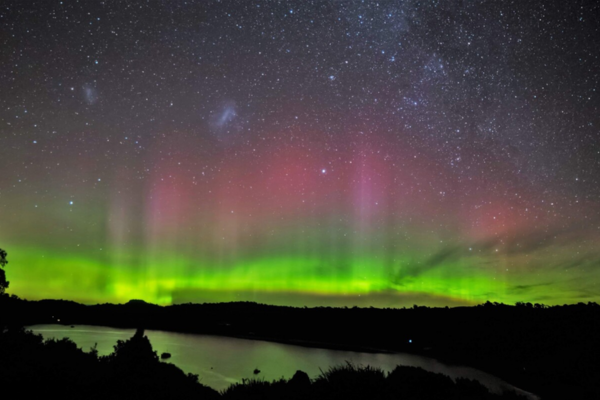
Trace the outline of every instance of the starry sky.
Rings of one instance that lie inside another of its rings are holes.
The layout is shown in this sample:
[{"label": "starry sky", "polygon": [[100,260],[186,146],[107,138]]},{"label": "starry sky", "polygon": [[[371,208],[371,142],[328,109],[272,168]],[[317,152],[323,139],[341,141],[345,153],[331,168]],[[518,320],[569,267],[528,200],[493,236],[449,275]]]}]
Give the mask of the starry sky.
[{"label": "starry sky", "polygon": [[594,1],[415,1],[352,1],[154,0],[143,1],[7,0],[0,7],[0,246],[8,251],[9,292],[28,299],[61,298],[88,303],[125,302],[133,298],[161,304],[247,300],[273,304],[399,307],[416,305],[453,306],[495,301],[555,304],[600,301],[600,5]]}]

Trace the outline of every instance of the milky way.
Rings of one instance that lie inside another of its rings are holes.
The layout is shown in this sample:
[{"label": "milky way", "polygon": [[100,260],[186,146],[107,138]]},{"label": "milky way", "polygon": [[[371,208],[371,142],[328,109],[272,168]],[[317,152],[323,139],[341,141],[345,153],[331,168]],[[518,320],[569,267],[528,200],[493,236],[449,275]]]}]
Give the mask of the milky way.
[{"label": "milky way", "polygon": [[9,252],[9,292],[27,298],[64,298],[90,303],[142,299],[160,304],[240,300],[293,305],[402,306],[416,303],[436,306],[521,301],[557,304],[600,300],[600,6],[594,1],[153,1],[62,1],[4,1],[0,14],[0,246]]}]

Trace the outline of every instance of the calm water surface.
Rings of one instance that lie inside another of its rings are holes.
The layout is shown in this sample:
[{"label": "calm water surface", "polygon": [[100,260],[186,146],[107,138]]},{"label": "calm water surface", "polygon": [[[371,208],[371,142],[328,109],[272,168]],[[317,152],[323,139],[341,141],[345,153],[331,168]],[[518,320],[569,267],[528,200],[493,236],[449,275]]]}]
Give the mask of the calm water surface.
[{"label": "calm water surface", "polygon": [[[518,389],[489,374],[467,367],[447,365],[431,358],[402,353],[392,354],[377,354],[310,348],[260,341],[214,336],[177,333],[162,331],[145,330],[156,353],[170,352],[172,356],[168,361],[176,365],[184,371],[199,375],[200,382],[220,391],[233,383],[240,382],[242,378],[256,377],[252,372],[257,368],[261,371],[258,377],[268,380],[283,378],[290,379],[297,370],[305,371],[313,378],[320,374],[320,369],[325,371],[331,366],[343,364],[347,361],[360,365],[376,366],[390,372],[398,365],[421,367],[426,370],[447,375],[454,379],[460,377],[477,380],[495,392],[506,390],[515,390],[533,399],[537,398]],[[34,332],[41,334],[47,339],[68,337],[87,352],[96,342],[99,355],[110,355],[117,340],[125,340],[133,336],[136,330],[82,325],[71,327],[60,325],[36,325],[28,327]]]}]

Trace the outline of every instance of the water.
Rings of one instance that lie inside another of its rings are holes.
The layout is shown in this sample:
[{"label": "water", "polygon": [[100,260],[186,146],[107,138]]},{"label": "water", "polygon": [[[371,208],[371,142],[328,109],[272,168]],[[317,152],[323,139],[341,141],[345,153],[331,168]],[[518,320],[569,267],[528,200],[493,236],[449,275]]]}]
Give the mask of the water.
[{"label": "water", "polygon": [[[493,376],[472,368],[444,364],[432,358],[402,353],[391,354],[367,353],[311,348],[260,341],[214,336],[176,333],[163,331],[146,330],[145,332],[158,355],[168,351],[172,356],[167,362],[173,363],[184,371],[198,374],[200,382],[220,391],[244,378],[258,377],[268,380],[283,378],[290,379],[297,370],[305,371],[312,379],[320,374],[320,369],[325,371],[331,366],[344,364],[348,361],[358,365],[367,365],[379,367],[386,371],[391,371],[398,365],[416,366],[429,371],[444,374],[454,379],[460,377],[477,380],[494,392],[506,390],[514,390],[536,400],[536,396],[520,390]],[[29,327],[33,332],[41,334],[47,339],[68,337],[86,352],[96,344],[99,355],[106,355],[111,353],[117,340],[125,340],[133,336],[136,330],[82,325],[71,328],[63,325],[35,325]],[[254,376],[254,369],[260,369],[260,374]]]}]

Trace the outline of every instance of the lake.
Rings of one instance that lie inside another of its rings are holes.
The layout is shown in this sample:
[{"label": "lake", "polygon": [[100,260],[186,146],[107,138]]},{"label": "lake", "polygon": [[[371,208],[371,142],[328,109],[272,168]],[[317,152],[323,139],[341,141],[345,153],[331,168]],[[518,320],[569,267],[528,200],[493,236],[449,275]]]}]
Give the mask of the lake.
[{"label": "lake", "polygon": [[[146,330],[145,333],[158,355],[164,352],[171,353],[172,357],[166,361],[174,364],[186,372],[198,374],[200,382],[217,390],[223,390],[231,384],[239,382],[244,378],[260,378],[271,380],[283,377],[289,380],[297,370],[305,371],[312,378],[318,376],[321,370],[325,371],[331,366],[340,365],[349,362],[359,365],[368,365],[381,368],[386,371],[392,371],[397,365],[416,366],[432,372],[444,374],[454,379],[461,377],[477,380],[494,392],[506,390],[514,390],[533,399],[538,399],[534,395],[520,390],[493,376],[472,368],[445,364],[431,358],[403,353],[368,353],[312,348],[261,341],[206,335],[187,334],[152,330]],[[136,330],[105,327],[80,325],[72,327],[61,325],[35,325],[27,328],[47,339],[68,337],[86,352],[96,344],[99,355],[106,355],[111,353],[117,340],[125,340],[133,336]],[[254,376],[254,369],[260,369],[260,374]]]}]

